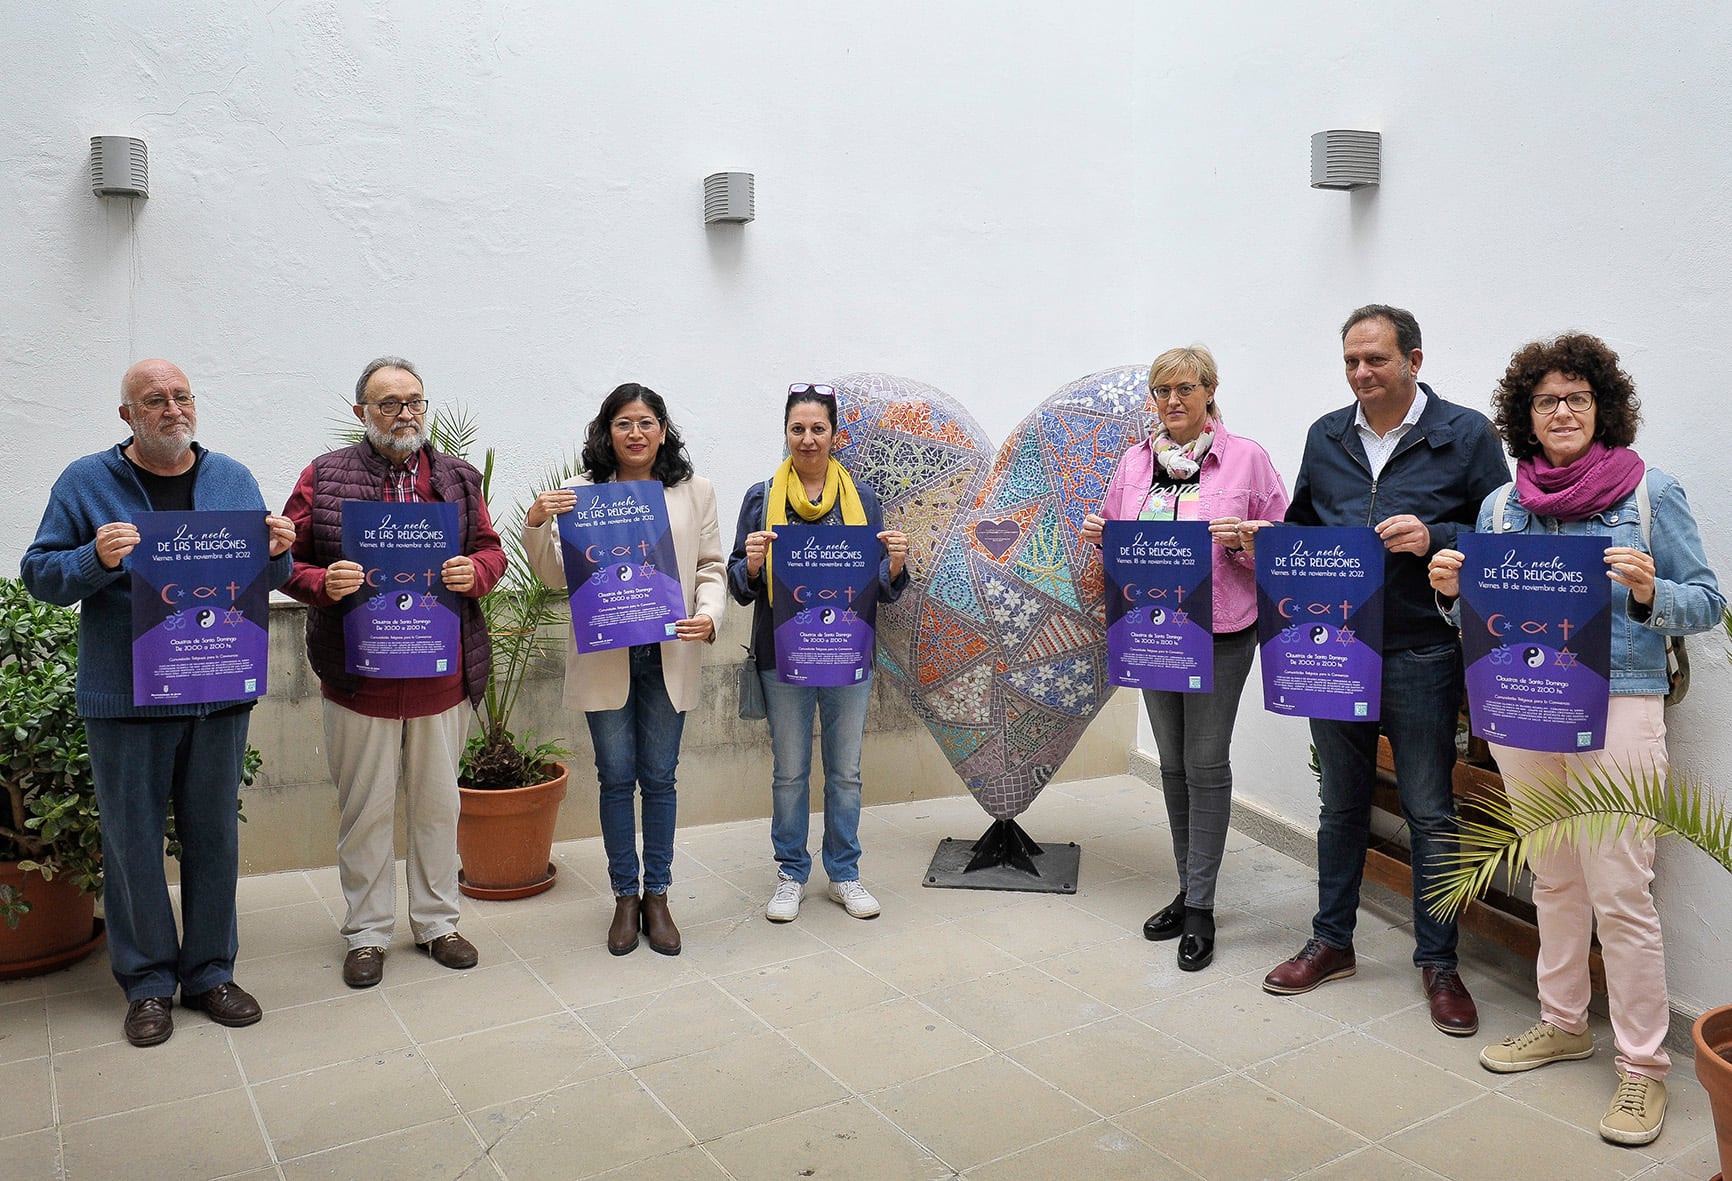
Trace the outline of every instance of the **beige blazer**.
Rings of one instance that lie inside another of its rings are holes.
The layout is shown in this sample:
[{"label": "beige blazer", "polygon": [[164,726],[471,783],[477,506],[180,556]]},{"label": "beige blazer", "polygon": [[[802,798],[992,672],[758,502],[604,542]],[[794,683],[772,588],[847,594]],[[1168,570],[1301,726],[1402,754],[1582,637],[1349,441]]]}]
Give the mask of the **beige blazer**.
[{"label": "beige blazer", "polygon": [[[665,491],[681,586],[684,590],[688,616],[708,614],[719,634],[727,597],[725,590],[726,565],[721,545],[713,484],[703,477],[695,476]],[[563,697],[565,708],[587,712],[620,709],[626,704],[629,691],[629,649],[621,648],[580,655],[576,652],[575,636],[567,629],[567,668]],[[701,689],[702,646],[694,642],[672,640],[661,642],[663,674],[670,701],[675,709],[686,713],[698,703]],[[555,518],[538,527],[524,526],[521,540],[534,572],[550,587],[565,589],[566,583]],[[565,487],[585,487],[591,482],[582,476],[566,482]]]}]

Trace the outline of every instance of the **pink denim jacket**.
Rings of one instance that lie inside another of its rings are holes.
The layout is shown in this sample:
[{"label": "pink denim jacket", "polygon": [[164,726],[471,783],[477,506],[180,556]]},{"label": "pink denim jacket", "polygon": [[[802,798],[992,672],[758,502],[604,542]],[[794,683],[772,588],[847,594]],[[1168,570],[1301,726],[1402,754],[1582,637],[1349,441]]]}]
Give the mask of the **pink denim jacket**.
[{"label": "pink denim jacket", "polygon": [[[1200,519],[1207,521],[1228,515],[1249,520],[1282,521],[1289,501],[1284,483],[1263,448],[1252,440],[1230,434],[1218,420],[1210,425],[1216,436],[1203,461],[1200,477]],[[1256,622],[1257,608],[1253,560],[1242,551],[1213,546],[1213,630],[1217,635],[1238,631]],[[1151,487],[1156,466],[1152,437],[1135,445],[1122,456],[1111,478],[1100,514],[1108,520],[1134,519]]]}]

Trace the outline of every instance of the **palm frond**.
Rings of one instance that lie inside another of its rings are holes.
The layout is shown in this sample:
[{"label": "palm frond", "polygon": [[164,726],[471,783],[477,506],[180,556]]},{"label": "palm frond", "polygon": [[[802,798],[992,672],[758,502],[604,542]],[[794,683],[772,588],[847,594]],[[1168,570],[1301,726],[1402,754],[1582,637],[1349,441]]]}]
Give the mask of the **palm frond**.
[{"label": "palm frond", "polygon": [[1534,784],[1514,785],[1514,792],[1480,798],[1465,807],[1459,827],[1459,849],[1434,859],[1442,871],[1426,900],[1444,916],[1455,916],[1488,888],[1506,866],[1512,877],[1533,857],[1561,843],[1597,843],[1612,839],[1632,826],[1650,829],[1657,836],[1677,836],[1691,843],[1732,873],[1732,820],[1724,801],[1712,798],[1699,779],[1669,771],[1662,773],[1652,768],[1596,765],[1583,776],[1567,782],[1549,776]]}]

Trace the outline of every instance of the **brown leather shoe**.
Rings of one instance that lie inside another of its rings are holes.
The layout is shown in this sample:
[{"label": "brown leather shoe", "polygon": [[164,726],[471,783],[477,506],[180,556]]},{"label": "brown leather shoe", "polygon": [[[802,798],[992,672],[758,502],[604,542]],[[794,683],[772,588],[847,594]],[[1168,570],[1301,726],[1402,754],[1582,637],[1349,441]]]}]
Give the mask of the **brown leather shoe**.
[{"label": "brown leather shoe", "polygon": [[613,956],[622,956],[636,950],[640,940],[640,898],[634,894],[629,896],[616,896],[615,912],[607,934],[607,948]]},{"label": "brown leather shoe", "polygon": [[665,894],[645,893],[642,899],[642,925],[651,950],[661,955],[676,956],[681,953],[681,936],[671,916]]},{"label": "brown leather shoe", "polygon": [[1350,976],[1356,973],[1356,959],[1353,949],[1335,949],[1313,936],[1297,954],[1268,973],[1263,982],[1264,991],[1279,995],[1295,995],[1309,992],[1325,982]]},{"label": "brown leather shoe", "polygon": [[173,1034],[172,997],[146,997],[130,1002],[123,1024],[123,1031],[130,1044],[137,1047],[146,1047],[159,1044],[167,1040]]},{"label": "brown leather shoe", "polygon": [[1439,1030],[1449,1035],[1464,1037],[1476,1033],[1479,1027],[1476,1005],[1456,970],[1452,968],[1424,967],[1422,971],[1422,980],[1428,996],[1432,1023]]},{"label": "brown leather shoe", "polygon": [[342,976],[345,984],[354,989],[368,988],[381,983],[385,948],[373,946],[351,948],[346,955],[342,968]]},{"label": "brown leather shoe", "polygon": [[478,953],[475,947],[457,932],[452,931],[429,942],[415,944],[418,949],[426,953],[437,963],[446,968],[457,970],[473,968],[478,962]]},{"label": "brown leather shoe", "polygon": [[214,1023],[233,1028],[245,1027],[258,1022],[263,1014],[257,1000],[231,980],[220,984],[202,993],[192,994],[182,991],[181,1004],[188,1009],[204,1011]]}]

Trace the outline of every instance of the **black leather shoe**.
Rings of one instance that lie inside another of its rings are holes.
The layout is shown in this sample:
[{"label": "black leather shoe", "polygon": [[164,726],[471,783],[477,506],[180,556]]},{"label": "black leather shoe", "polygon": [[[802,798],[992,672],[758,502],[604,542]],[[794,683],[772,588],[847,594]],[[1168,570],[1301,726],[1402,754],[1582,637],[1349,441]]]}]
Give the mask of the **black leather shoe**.
[{"label": "black leather shoe", "polygon": [[173,1034],[172,997],[146,997],[130,1002],[123,1025],[123,1031],[130,1044],[137,1047],[146,1047],[159,1044],[167,1040]]},{"label": "black leather shoe", "polygon": [[1208,966],[1213,959],[1215,940],[1215,927],[1212,910],[1186,907],[1183,920],[1183,934],[1179,942],[1177,953],[1177,964],[1180,969],[1186,971],[1197,971]]},{"label": "black leather shoe", "polygon": [[1177,966],[1184,971],[1198,971],[1206,967],[1212,962],[1215,942],[1214,938],[1191,934],[1185,934],[1179,941],[1177,953]]},{"label": "black leather shoe", "polygon": [[1145,938],[1151,941],[1161,941],[1176,938],[1182,933],[1185,911],[1183,890],[1181,891],[1167,907],[1151,916],[1144,924],[1143,931]]},{"label": "black leather shoe", "polygon": [[258,1022],[262,1016],[262,1010],[255,998],[230,980],[201,993],[191,994],[182,992],[181,1004],[188,1009],[204,1011],[214,1023],[233,1028],[245,1027]]}]

